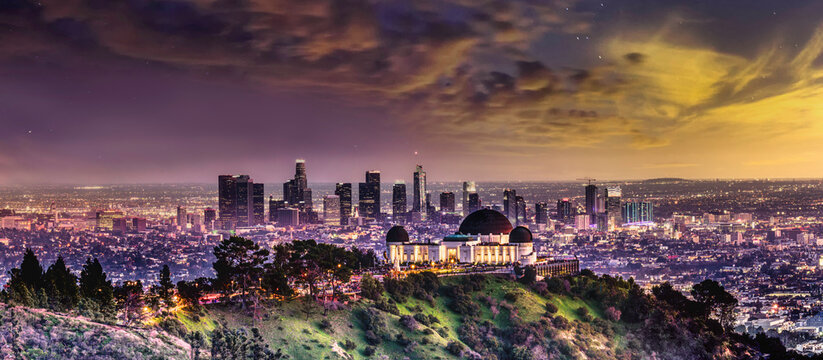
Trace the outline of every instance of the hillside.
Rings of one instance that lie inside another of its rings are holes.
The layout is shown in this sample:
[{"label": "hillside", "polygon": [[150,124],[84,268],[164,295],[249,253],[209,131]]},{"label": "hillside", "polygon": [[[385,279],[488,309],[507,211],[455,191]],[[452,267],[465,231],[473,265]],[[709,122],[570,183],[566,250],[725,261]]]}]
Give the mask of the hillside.
[{"label": "hillside", "polygon": [[151,319],[147,330],[106,325],[44,311],[0,305],[0,355],[4,358],[51,359],[190,359],[193,352],[181,339],[191,340],[199,359],[500,359],[764,359],[803,359],[799,355],[787,353],[780,343],[764,338],[756,340],[724,332],[709,310],[670,288],[658,287],[650,295],[629,281],[585,273],[578,276],[540,281],[527,286],[506,276],[476,275],[439,278],[430,273],[414,274],[402,280],[386,280],[385,288],[363,293],[373,299],[325,306],[302,298],[262,304],[255,318],[237,304],[221,304],[177,311],[165,318]]},{"label": "hillside", "polygon": [[189,359],[190,346],[182,340],[157,329],[134,329],[95,323],[79,317],[70,317],[53,313],[39,309],[31,309],[0,304],[0,358],[9,359]]},{"label": "hillside", "polygon": [[301,300],[294,300],[267,308],[256,324],[234,306],[210,306],[199,313],[181,312],[176,316],[188,330],[207,333],[222,326],[230,328],[258,328],[268,346],[295,359],[449,359],[461,358],[492,359],[699,359],[704,358],[743,359],[758,358],[762,355],[751,346],[725,336],[712,323],[693,319],[678,319],[676,311],[649,303],[650,296],[644,296],[636,310],[645,313],[625,314],[636,318],[629,321],[621,319],[619,299],[630,299],[632,285],[615,279],[576,277],[562,283],[567,289],[546,290],[545,281],[531,287],[495,275],[439,278],[440,284],[435,288],[419,284],[403,285],[401,291],[387,283],[388,290],[377,301],[365,300],[323,313],[322,306],[307,307]]}]

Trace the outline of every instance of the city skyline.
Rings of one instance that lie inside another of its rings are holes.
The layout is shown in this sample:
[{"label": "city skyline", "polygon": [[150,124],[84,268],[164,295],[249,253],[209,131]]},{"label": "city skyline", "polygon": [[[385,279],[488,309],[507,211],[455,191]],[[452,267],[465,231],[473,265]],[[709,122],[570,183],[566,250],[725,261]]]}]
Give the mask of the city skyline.
[{"label": "city skyline", "polygon": [[823,141],[822,108],[814,99],[822,94],[820,59],[823,42],[823,3],[811,1],[725,3],[600,1],[578,0],[471,4],[456,0],[433,2],[356,1],[337,7],[333,1],[283,2],[275,5],[252,1],[235,9],[233,17],[212,3],[156,0],[102,8],[79,0],[73,6],[22,0],[0,6],[0,126],[0,184],[39,183],[208,183],[214,173],[253,173],[266,183],[283,177],[285,165],[300,156],[312,162],[316,181],[354,181],[365,168],[381,169],[387,179],[405,177],[407,167],[424,163],[431,177],[448,181],[568,180],[586,176],[606,179],[683,178],[813,178],[823,176],[820,150],[810,145]]}]

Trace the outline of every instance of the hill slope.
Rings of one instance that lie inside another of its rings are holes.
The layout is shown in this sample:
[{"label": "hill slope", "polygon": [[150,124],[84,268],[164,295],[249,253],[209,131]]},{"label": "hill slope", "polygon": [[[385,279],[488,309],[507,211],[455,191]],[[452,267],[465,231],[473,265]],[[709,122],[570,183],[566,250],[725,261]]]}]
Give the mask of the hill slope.
[{"label": "hill slope", "polygon": [[261,319],[254,322],[235,306],[210,306],[197,315],[185,311],[177,314],[187,329],[206,333],[218,327],[258,329],[270,348],[296,359],[450,359],[460,358],[491,359],[639,359],[650,358],[673,359],[747,359],[763,357],[759,351],[725,335],[708,321],[678,318],[676,311],[662,308],[662,304],[648,303],[652,296],[645,296],[637,310],[646,314],[625,314],[635,318],[628,322],[620,318],[621,301],[631,298],[628,289],[634,286],[620,280],[579,277],[565,279],[566,289],[547,291],[544,282],[528,286],[497,276],[464,276],[439,279],[436,287],[423,284],[387,285],[388,289],[380,299],[356,302],[323,315],[323,308],[316,304],[312,307],[298,299],[266,308]]},{"label": "hill slope", "polygon": [[189,359],[190,346],[180,339],[155,329],[134,329],[95,323],[79,317],[69,317],[37,309],[31,309],[0,304],[0,358],[9,359],[154,359]]}]

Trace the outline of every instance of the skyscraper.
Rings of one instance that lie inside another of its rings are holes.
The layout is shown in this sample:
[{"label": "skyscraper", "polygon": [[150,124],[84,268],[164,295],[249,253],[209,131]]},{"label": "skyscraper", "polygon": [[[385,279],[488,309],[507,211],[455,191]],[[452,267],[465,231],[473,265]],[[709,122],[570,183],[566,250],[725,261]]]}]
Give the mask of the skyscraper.
[{"label": "skyscraper", "polygon": [[503,193],[503,201],[504,213],[512,222],[516,221],[516,210],[517,212],[516,203],[516,192],[514,189],[510,189],[506,188]]},{"label": "skyscraper", "polygon": [[253,186],[252,202],[253,224],[251,225],[261,225],[265,223],[265,203],[264,184],[260,183],[254,183]]},{"label": "skyscraper", "polygon": [[537,202],[535,205],[535,224],[548,224],[548,206],[546,202]]},{"label": "skyscraper", "polygon": [[204,222],[206,229],[210,231],[215,229],[214,228],[214,223],[216,219],[216,214],[215,210],[211,208],[208,208],[204,210]]},{"label": "skyscraper", "polygon": [[277,223],[277,210],[286,208],[287,204],[285,200],[276,200],[270,195],[269,202],[269,221],[273,223]]},{"label": "skyscraper", "polygon": [[446,213],[455,213],[455,194],[452,192],[444,192],[440,194],[440,211]]},{"label": "skyscraper", "polygon": [[185,207],[179,206],[177,208],[177,224],[184,232],[187,228],[187,211]]},{"label": "skyscraper", "polygon": [[336,195],[325,195],[323,203],[324,219],[324,223],[328,225],[340,225],[340,197]]},{"label": "skyscraper", "polygon": [[308,211],[312,209],[312,195],[311,190],[307,185],[307,178],[305,160],[301,159],[297,159],[295,162],[295,173],[294,178],[288,181],[283,184],[283,199],[288,203],[290,207],[295,207],[302,211]]},{"label": "skyscraper", "polygon": [[571,224],[573,219],[573,215],[572,204],[568,198],[564,198],[557,201],[557,219],[564,222],[566,224]]},{"label": "skyscraper", "polygon": [[516,225],[523,225],[528,223],[527,209],[525,199],[521,196],[515,196],[515,215]]},{"label": "skyscraper", "polygon": [[398,181],[393,185],[392,198],[392,214],[394,222],[405,222],[406,219],[407,203],[406,185],[402,181]]},{"label": "skyscraper", "polygon": [[220,219],[223,229],[231,230],[237,227],[249,226],[253,221],[253,180],[247,175],[220,175],[218,178],[218,207]]},{"label": "skyscraper", "polygon": [[426,210],[425,200],[426,192],[426,173],[423,169],[421,165],[418,164],[414,173],[414,183],[412,211],[415,212],[422,212]]},{"label": "skyscraper", "polygon": [[359,183],[359,206],[360,216],[367,220],[380,220],[380,171],[373,170],[366,172],[366,183]]},{"label": "skyscraper", "polygon": [[348,224],[348,220],[352,214],[352,183],[337,183],[335,190],[335,195],[339,196],[340,200],[340,212],[341,224]]},{"label": "skyscraper", "polygon": [[594,214],[598,212],[597,205],[597,185],[590,184],[585,187],[585,209],[586,213],[590,214]]},{"label": "skyscraper", "polygon": [[468,199],[468,212],[471,213],[480,210],[482,206],[482,203],[479,194],[475,192],[469,194]]},{"label": "skyscraper", "polygon": [[468,211],[469,205],[469,194],[477,192],[476,185],[474,181],[464,181],[463,184],[462,202],[462,206],[463,216],[467,216],[470,212]]},{"label": "skyscraper", "polygon": [[619,185],[615,185],[611,186],[607,186],[605,192],[605,210],[607,213],[609,223],[616,225],[618,224],[622,217],[621,212],[621,199],[622,193],[621,189]]}]

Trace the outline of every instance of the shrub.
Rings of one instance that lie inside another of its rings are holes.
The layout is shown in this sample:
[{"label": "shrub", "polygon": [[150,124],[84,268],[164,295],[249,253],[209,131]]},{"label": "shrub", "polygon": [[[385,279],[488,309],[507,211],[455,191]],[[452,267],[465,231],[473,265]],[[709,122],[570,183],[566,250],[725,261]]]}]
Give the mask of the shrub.
[{"label": "shrub", "polygon": [[557,316],[552,319],[552,323],[555,328],[562,330],[567,330],[570,326],[569,322],[568,321],[565,317],[561,316]]},{"label": "shrub", "polygon": [[348,351],[352,350],[356,348],[356,344],[352,341],[347,339],[341,346],[343,348]]},{"label": "shrub", "polygon": [[426,314],[418,313],[413,316],[413,319],[422,324],[427,325],[427,326],[431,324],[431,322],[429,318]]},{"label": "shrub", "polygon": [[327,330],[331,328],[332,326],[331,322],[327,319],[322,319],[319,324],[319,328],[323,330]]},{"label": "shrub", "polygon": [[447,344],[446,349],[448,352],[456,356],[458,356],[463,352],[465,348],[464,345],[460,344],[461,343],[454,341],[452,341]]},{"label": "shrub", "polygon": [[375,354],[376,350],[377,349],[373,346],[368,346],[364,348],[363,353],[365,356],[370,357]]},{"label": "shrub", "polygon": [[376,279],[369,274],[367,274],[362,277],[360,284],[361,294],[364,297],[375,301],[381,298],[384,288],[382,284]]},{"label": "shrub", "polygon": [[519,292],[517,291],[509,291],[511,292],[507,292],[504,296],[505,299],[510,302],[516,302],[520,296]]},{"label": "shrub", "polygon": [[551,302],[547,302],[545,306],[547,314],[553,314],[557,313],[558,309],[558,307],[552,303]]},{"label": "shrub", "polygon": [[612,306],[613,307],[609,307],[605,310],[605,314],[608,320],[615,321],[615,322],[620,320],[622,313],[621,311]]},{"label": "shrub", "polygon": [[414,331],[418,329],[419,325],[415,318],[409,315],[402,315],[399,320],[401,325],[409,330]]}]

